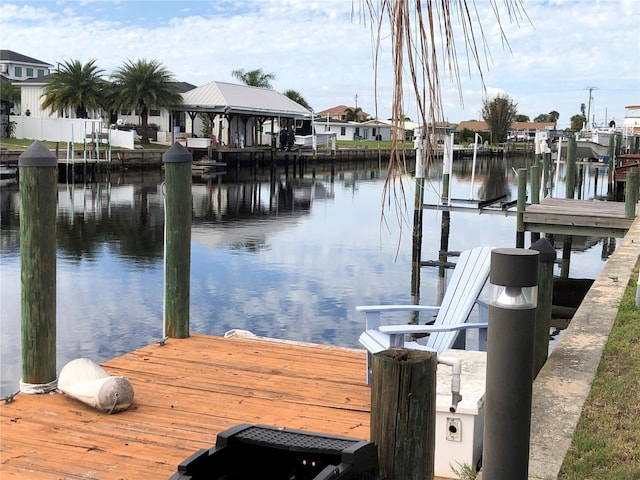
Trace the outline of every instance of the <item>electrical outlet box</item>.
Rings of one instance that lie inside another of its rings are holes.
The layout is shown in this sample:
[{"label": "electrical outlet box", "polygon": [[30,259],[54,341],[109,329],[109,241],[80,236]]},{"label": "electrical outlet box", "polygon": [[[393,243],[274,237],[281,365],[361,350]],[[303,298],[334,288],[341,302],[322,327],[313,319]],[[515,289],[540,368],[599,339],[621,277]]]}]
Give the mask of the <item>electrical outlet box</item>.
[{"label": "electrical outlet box", "polygon": [[449,349],[442,353],[443,356],[455,357],[461,360],[462,367],[460,393],[463,399],[458,403],[455,413],[450,411],[452,398],[451,387],[451,368],[445,365],[438,365],[437,371],[436,404],[436,440],[434,474],[440,478],[454,479],[459,477],[455,470],[456,465],[463,464],[476,466],[482,454],[482,445],[484,425],[484,407],[486,360],[486,352]]},{"label": "electrical outlet box", "polygon": [[446,439],[449,441],[461,442],[462,440],[461,434],[462,422],[460,418],[456,418],[448,417],[446,423],[447,428]]}]

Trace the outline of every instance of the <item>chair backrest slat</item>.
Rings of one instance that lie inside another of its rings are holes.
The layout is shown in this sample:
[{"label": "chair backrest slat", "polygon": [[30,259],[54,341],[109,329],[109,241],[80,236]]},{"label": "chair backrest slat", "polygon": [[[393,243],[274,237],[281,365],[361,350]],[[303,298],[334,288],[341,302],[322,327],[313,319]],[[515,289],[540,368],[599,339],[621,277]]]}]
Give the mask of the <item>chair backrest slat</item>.
[{"label": "chair backrest slat", "polygon": [[[436,325],[450,325],[466,322],[472,310],[475,303],[488,279],[490,268],[491,247],[479,247],[463,251],[458,260],[452,276],[446,288],[442,304],[434,323]],[[452,347],[459,333],[457,330],[450,332],[440,332],[431,334],[426,344],[430,348],[440,352]]]}]

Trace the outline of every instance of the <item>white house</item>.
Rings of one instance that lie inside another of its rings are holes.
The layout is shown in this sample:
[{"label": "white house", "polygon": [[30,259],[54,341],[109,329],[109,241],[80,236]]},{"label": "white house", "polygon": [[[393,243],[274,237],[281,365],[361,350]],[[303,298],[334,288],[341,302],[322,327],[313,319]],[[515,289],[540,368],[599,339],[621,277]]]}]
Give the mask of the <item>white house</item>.
[{"label": "white house", "polygon": [[22,81],[27,79],[43,77],[49,74],[53,65],[47,63],[10,50],[1,49],[0,52],[0,73],[9,80],[16,81]]},{"label": "white house", "polygon": [[391,137],[391,125],[386,122],[378,120],[371,120],[363,122],[355,122],[333,119],[328,117],[324,118],[316,117],[314,120],[314,128],[316,133],[330,132],[336,133],[338,140],[374,140],[389,141]]}]

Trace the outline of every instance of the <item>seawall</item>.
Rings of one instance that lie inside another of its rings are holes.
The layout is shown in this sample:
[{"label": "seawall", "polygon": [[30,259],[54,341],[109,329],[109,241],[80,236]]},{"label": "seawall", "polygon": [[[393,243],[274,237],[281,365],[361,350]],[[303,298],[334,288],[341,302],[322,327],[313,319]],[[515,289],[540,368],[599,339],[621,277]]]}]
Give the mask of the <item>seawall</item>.
[{"label": "seawall", "polygon": [[621,301],[640,253],[640,219],[637,217],[630,229],[606,263],[576,312],[570,324],[534,381],[533,388],[529,474],[529,480],[545,480],[556,479],[570,445],[585,402],[587,398]]}]

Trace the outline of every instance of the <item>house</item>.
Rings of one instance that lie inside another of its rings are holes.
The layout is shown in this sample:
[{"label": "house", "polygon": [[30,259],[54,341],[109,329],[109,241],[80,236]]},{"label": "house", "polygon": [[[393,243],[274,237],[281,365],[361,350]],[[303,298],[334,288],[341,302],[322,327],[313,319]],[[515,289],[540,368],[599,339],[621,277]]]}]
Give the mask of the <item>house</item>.
[{"label": "house", "polygon": [[387,140],[390,136],[390,127],[381,125],[372,126],[357,122],[351,122],[339,119],[333,119],[329,117],[323,118],[315,116],[313,124],[315,133],[331,132],[336,134],[336,140],[350,140],[375,139],[376,131],[382,135],[381,126],[385,131],[385,136]]},{"label": "house", "polygon": [[14,109],[16,115],[22,115],[31,116],[35,118],[52,118],[69,117],[70,112],[63,113],[55,111],[53,112],[49,109],[42,108],[42,97],[45,85],[50,77],[50,73],[46,75],[39,77],[35,77],[17,82],[13,83],[20,88],[21,103]]},{"label": "house", "polygon": [[[543,130],[552,130],[556,127],[554,122],[512,122],[507,133],[507,138],[513,140],[528,141],[534,139],[536,131]],[[471,120],[472,121],[464,121],[459,123],[456,129],[457,133],[465,129],[475,132],[491,132],[487,122]]]},{"label": "house", "polygon": [[[343,105],[337,105],[339,106],[332,107],[319,112],[315,112],[316,117],[347,121],[347,114],[348,110],[356,111],[358,107],[350,107]],[[369,119],[371,116],[367,113],[361,110],[357,112],[358,121],[363,121]]]},{"label": "house", "polygon": [[44,77],[49,74],[53,65],[47,63],[10,50],[0,49],[0,73],[7,78],[13,81],[22,81],[27,79]]},{"label": "house", "polygon": [[201,135],[204,126],[203,115],[211,124],[211,130],[221,145],[239,148],[272,144],[272,136],[264,133],[276,132],[282,127],[296,126],[296,134],[311,134],[311,122],[312,112],[277,91],[244,85],[213,81],[203,86],[191,90],[183,94],[183,104],[171,107],[173,131],[184,131],[179,123],[180,115],[186,114],[184,130],[190,136]]}]

